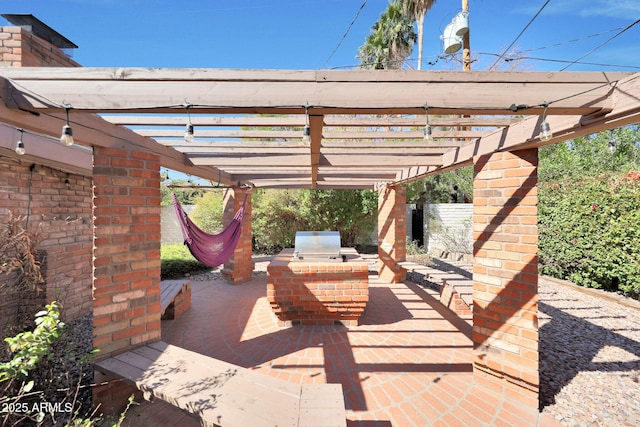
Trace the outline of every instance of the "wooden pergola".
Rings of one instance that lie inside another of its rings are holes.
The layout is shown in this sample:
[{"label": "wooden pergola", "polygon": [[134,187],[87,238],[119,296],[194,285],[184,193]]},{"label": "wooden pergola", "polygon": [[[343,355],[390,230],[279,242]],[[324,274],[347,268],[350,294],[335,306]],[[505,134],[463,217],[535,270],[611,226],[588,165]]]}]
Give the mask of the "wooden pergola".
[{"label": "wooden pergola", "polygon": [[[378,189],[378,277],[389,284],[404,280],[406,193],[402,184],[467,165],[474,165],[473,373],[477,383],[538,408],[538,308],[537,147],[640,122],[640,73],[444,72],[406,71],[335,71],[7,67],[0,70],[0,152],[15,158],[16,133],[21,131],[26,152],[19,164],[37,163],[92,177],[92,208],[92,274],[94,341],[103,359],[160,339],[160,167],[171,169],[233,187],[246,183],[259,188]],[[251,220],[247,214],[241,240],[227,271],[235,284],[252,278]],[[248,188],[233,188],[225,199],[231,215],[237,210]],[[104,390],[93,391],[106,400],[126,396],[118,382],[106,383]],[[68,147],[56,141],[68,119],[76,144]],[[539,129],[545,119],[554,135],[543,140]],[[193,124],[195,141],[184,141],[185,124]],[[433,129],[433,142],[423,138],[427,121]]]},{"label": "wooden pergola", "polygon": [[[204,69],[79,68],[5,68],[0,71],[2,85],[0,111],[4,122],[43,136],[58,137],[68,109],[76,143],[87,146],[115,146],[158,154],[164,167],[227,185],[248,184],[261,188],[372,188],[382,184],[401,184],[470,164],[475,155],[536,147],[640,121],[640,74],[613,72],[462,72],[440,71],[324,71]],[[62,150],[44,155],[49,161],[75,164],[77,170],[90,170],[86,151]],[[549,141],[542,141],[538,133],[544,115],[554,135]],[[183,138],[187,122],[193,123],[195,140],[188,144]],[[426,120],[433,129],[433,142],[423,139]],[[27,154],[38,157],[42,154],[27,147]],[[309,139],[303,138],[305,124],[309,126]],[[5,148],[13,148],[9,137]]]}]

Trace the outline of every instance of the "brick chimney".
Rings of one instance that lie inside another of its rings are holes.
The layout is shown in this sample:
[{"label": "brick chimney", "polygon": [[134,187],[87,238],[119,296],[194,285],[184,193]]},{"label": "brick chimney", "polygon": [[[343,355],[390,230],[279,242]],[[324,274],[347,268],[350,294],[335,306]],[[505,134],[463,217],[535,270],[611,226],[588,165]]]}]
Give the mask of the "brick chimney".
[{"label": "brick chimney", "polygon": [[69,54],[70,49],[74,49],[78,46],[30,14],[2,14],[1,16],[14,26],[0,26],[0,66],[27,67],[80,67],[80,65],[72,59]]}]

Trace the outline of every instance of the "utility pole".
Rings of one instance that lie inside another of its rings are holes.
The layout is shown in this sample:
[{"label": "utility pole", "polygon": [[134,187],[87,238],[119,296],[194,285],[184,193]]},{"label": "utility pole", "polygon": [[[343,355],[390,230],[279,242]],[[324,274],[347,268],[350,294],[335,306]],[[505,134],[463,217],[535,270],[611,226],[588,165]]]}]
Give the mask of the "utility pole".
[{"label": "utility pole", "polygon": [[[464,71],[471,71],[470,45],[470,28],[463,36],[463,68]],[[462,0],[462,11],[469,13],[469,0]]]}]

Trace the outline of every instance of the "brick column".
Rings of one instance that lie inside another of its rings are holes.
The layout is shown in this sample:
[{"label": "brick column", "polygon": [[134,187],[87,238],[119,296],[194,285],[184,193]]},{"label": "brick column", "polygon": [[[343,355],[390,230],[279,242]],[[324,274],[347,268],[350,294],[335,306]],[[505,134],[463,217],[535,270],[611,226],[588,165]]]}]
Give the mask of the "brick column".
[{"label": "brick column", "polygon": [[[160,200],[159,158],[151,154],[99,147],[94,147],[94,161],[93,178],[94,182],[93,209],[94,218],[93,307],[94,347],[100,350],[97,357],[102,359],[161,338],[160,321]],[[124,384],[96,373],[96,383],[108,381],[108,385],[94,388],[94,404],[101,403],[104,410],[122,407],[134,389]]]},{"label": "brick column", "polygon": [[403,281],[406,275],[406,270],[397,263],[407,260],[406,259],[406,190],[404,186],[385,186],[379,190],[378,209],[378,254],[379,256],[378,267],[379,278],[384,281],[395,283]]},{"label": "brick column", "polygon": [[513,152],[497,153],[476,157],[474,171],[474,231],[473,308],[474,376],[478,383],[522,401],[537,408],[539,388],[538,361],[538,334],[537,183],[537,169],[538,157],[537,148]]},{"label": "brick column", "polygon": [[[252,258],[251,198],[251,194],[248,194],[246,202],[242,226],[242,234],[238,243],[232,256],[224,265],[222,272],[224,278],[231,283],[236,284],[247,282],[253,277],[254,264]],[[229,224],[243,203],[245,195],[249,190],[245,188],[234,188],[226,190],[223,201],[223,223],[225,227]]]}]

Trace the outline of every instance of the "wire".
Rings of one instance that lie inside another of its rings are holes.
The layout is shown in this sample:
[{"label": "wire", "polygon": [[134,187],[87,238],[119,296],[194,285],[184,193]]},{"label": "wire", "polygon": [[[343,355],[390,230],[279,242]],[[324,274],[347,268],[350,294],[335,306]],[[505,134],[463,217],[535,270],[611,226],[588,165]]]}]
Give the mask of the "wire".
[{"label": "wire", "polygon": [[30,166],[30,172],[28,188],[28,200],[27,211],[25,228],[28,229],[29,223],[29,219],[31,215],[32,190],[33,176],[34,171],[36,166],[35,163]]},{"label": "wire", "polygon": [[640,22],[640,18],[634,22],[626,27],[605,41],[588,52],[563,68],[559,71],[563,71],[576,63],[592,53],[601,47],[605,45]]},{"label": "wire", "polygon": [[[640,69],[640,66],[601,63],[585,62],[565,60],[549,58],[534,57],[522,56],[513,56],[515,57],[504,58],[504,62],[510,62],[520,60],[533,60],[547,62],[569,63],[573,62],[580,65],[588,65],[606,67],[626,68],[635,69]],[[496,53],[480,52],[475,53],[479,55],[494,56],[500,56]]]},{"label": "wire", "polygon": [[546,1],[523,29],[514,40],[503,52],[495,62],[487,70],[492,70],[509,50],[517,41],[527,29],[534,21],[548,4],[551,0],[546,0]]},{"label": "wire", "polygon": [[330,61],[342,44],[358,18],[360,14],[364,8],[368,0],[364,0],[352,21],[343,35],[341,39],[333,51],[326,60],[323,64],[321,68],[324,68],[329,61]]},{"label": "wire", "polygon": [[523,53],[532,52],[538,50],[542,50],[555,47],[563,46],[571,43],[578,42],[591,38],[597,37],[616,31],[622,30],[625,27],[620,27],[608,30],[598,33],[589,35],[579,38],[553,44],[545,46],[529,49],[520,52]]}]

